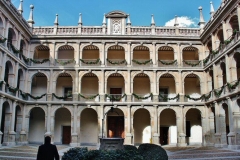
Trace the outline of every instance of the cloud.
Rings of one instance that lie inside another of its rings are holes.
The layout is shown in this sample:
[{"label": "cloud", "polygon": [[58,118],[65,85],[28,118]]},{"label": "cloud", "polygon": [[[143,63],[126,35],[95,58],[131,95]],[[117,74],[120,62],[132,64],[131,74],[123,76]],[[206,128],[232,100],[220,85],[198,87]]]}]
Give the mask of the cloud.
[{"label": "cloud", "polygon": [[[180,16],[182,17],[178,17],[178,22],[180,27],[198,27],[198,20],[199,19],[195,18],[192,19],[186,16]],[[165,23],[165,26],[174,26],[175,20],[175,18],[172,19]]]}]

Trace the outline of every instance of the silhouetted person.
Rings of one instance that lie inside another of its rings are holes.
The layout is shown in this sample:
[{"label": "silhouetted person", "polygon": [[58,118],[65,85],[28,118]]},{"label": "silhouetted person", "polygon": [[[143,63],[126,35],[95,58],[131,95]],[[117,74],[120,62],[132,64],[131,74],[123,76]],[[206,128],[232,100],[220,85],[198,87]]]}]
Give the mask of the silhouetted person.
[{"label": "silhouetted person", "polygon": [[43,145],[39,146],[37,156],[37,160],[54,160],[55,157],[55,160],[59,160],[59,156],[56,146],[51,144],[50,141],[51,143],[51,138],[48,136],[46,136],[45,139],[45,143]]}]

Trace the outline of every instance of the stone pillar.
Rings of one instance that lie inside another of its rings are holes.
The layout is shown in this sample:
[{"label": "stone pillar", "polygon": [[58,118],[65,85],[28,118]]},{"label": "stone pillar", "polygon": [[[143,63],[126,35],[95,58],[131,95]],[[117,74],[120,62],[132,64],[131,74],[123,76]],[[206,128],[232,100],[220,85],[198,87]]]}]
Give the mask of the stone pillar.
[{"label": "stone pillar", "polygon": [[73,129],[71,137],[72,137],[71,140],[70,146],[76,147],[77,145],[78,147],[78,141],[77,126],[77,115],[78,117],[77,112],[78,108],[77,110],[78,107],[77,104],[74,104],[73,120],[73,126],[72,127]]},{"label": "stone pillar", "polygon": [[[98,115],[97,113],[98,117],[98,134],[99,132],[98,138],[103,138],[104,136],[105,138],[104,132],[102,132],[103,126],[104,126],[103,122],[104,114],[104,106],[102,105],[97,107],[97,111]],[[100,140],[98,139],[99,145],[100,147]]]},{"label": "stone pillar", "polygon": [[100,101],[103,102],[105,101],[105,84],[106,86],[105,81],[105,71],[103,70],[101,70],[101,75],[100,84],[102,85],[99,85],[100,89]]},{"label": "stone pillar", "polygon": [[128,77],[127,75],[127,85],[129,86],[125,86],[126,90],[126,91],[127,99],[126,97],[127,101],[127,102],[131,102],[131,93],[132,95],[131,87],[132,83],[131,82],[131,72],[129,69],[127,72]]},{"label": "stone pillar", "polygon": [[154,68],[155,67],[157,67],[158,62],[157,64],[156,50],[156,42],[152,42],[152,55],[151,53],[152,57],[152,60]]},{"label": "stone pillar", "polygon": [[[2,114],[3,104],[3,100],[4,96],[0,96],[0,130],[2,126],[1,127],[2,121]],[[2,141],[2,136],[3,134],[1,130],[0,131],[0,141],[1,143]],[[3,145],[0,143],[0,147]],[[3,125],[4,125],[4,124],[3,123]]]},{"label": "stone pillar", "polygon": [[208,123],[206,117],[201,117],[202,131],[202,146],[207,146],[207,145],[209,134],[207,133],[208,129]]},{"label": "stone pillar", "polygon": [[27,141],[26,132],[26,128],[25,130],[26,126],[26,122],[25,124],[26,120],[26,109],[27,105],[25,104],[24,103],[22,114],[22,122],[20,136],[20,140],[19,144],[23,145],[28,143]]},{"label": "stone pillar", "polygon": [[127,54],[126,61],[127,59],[127,66],[130,67],[132,63],[131,54],[131,42],[128,42],[127,49],[128,53]]},{"label": "stone pillar", "polygon": [[105,66],[105,54],[108,54],[106,53],[108,52],[105,53],[105,42],[102,42],[102,48],[100,56],[102,57],[100,57],[101,63],[102,64],[100,65]]},{"label": "stone pillar", "polygon": [[212,32],[211,36],[212,46],[212,50],[215,50],[216,49],[215,40],[215,36]]},{"label": "stone pillar", "polygon": [[226,22],[224,21],[222,21],[222,26],[223,30],[222,28],[223,32],[223,39],[226,40],[228,39],[227,28]]},{"label": "stone pillar", "polygon": [[217,78],[218,74],[218,68],[216,64],[213,64],[213,76],[214,84],[213,89],[217,89],[218,87],[218,76]]},{"label": "stone pillar", "polygon": [[185,118],[183,111],[183,107],[185,106],[181,105],[180,104],[179,112],[176,118],[177,129],[178,133],[177,131],[178,135],[176,136],[178,136],[177,145],[178,147],[187,146],[186,140],[185,127],[185,120],[184,116]]},{"label": "stone pillar", "polygon": [[180,49],[180,43],[178,43],[177,46],[177,51],[176,52],[178,53],[177,56],[178,54],[177,58],[178,66],[181,67],[182,65],[182,51]]},{"label": "stone pillar", "polygon": [[230,97],[227,97],[228,110],[229,124],[229,129],[230,131],[228,135],[227,134],[228,140],[228,148],[231,149],[236,149],[240,148],[240,145],[237,146],[236,139],[237,138],[236,135],[237,134],[235,129],[234,122],[234,116],[232,101]]},{"label": "stone pillar", "polygon": [[159,135],[160,137],[158,129],[159,127],[159,122],[158,124],[159,120],[158,109],[158,105],[154,105],[154,109],[155,111],[153,119],[154,119],[153,122],[153,127],[152,125],[153,129],[152,143],[155,144],[159,144]]},{"label": "stone pillar", "polygon": [[4,80],[5,73],[5,69],[6,63],[5,65],[6,61],[6,53],[2,52],[2,61],[1,74],[1,78],[0,79],[3,80]]},{"label": "stone pillar", "polygon": [[214,146],[214,137],[215,131],[214,118],[215,118],[213,112],[210,116],[209,114],[209,131],[210,129],[209,134],[209,139],[206,141],[208,142],[208,146]]},{"label": "stone pillar", "polygon": [[[6,28],[4,37],[7,38],[8,38],[8,34],[9,26],[10,22],[9,24],[9,19],[6,19],[6,23],[4,24],[6,24],[5,28]],[[7,41],[6,39],[4,47],[5,46],[7,46]]]},{"label": "stone pillar", "polygon": [[131,105],[128,105],[127,108],[127,114],[125,118],[126,129],[125,142],[124,140],[125,144],[130,144],[131,145],[132,144],[132,140],[133,136],[131,130],[132,126],[131,125]]},{"label": "stone pillar", "polygon": [[45,136],[52,136],[51,129],[51,108],[52,108],[51,104],[47,104],[47,116],[46,127],[47,133],[46,131]]},{"label": "stone pillar", "polygon": [[15,69],[15,80],[14,87],[17,87],[18,79],[18,74],[19,64],[20,63],[16,62]]},{"label": "stone pillar", "polygon": [[240,31],[240,6],[238,6],[237,9],[237,15],[238,19],[239,29]]},{"label": "stone pillar", "polygon": [[159,90],[158,83],[159,85],[157,78],[157,72],[155,69],[153,72],[153,77],[152,82],[153,80],[152,84],[152,88],[151,92],[153,93],[153,102],[158,102],[159,101],[158,96],[158,88]]},{"label": "stone pillar", "polygon": [[80,49],[80,44],[77,44],[76,46],[77,50],[73,52],[75,52],[75,57],[74,55],[75,63],[76,61],[75,67],[79,67],[79,61],[80,57],[79,59]]},{"label": "stone pillar", "polygon": [[6,142],[8,146],[9,145],[16,145],[16,132],[14,130],[15,122],[16,108],[16,102],[18,101],[13,101],[12,108],[11,120],[11,124],[9,133],[8,142]]},{"label": "stone pillar", "polygon": [[51,45],[49,46],[50,48],[50,54],[49,52],[50,56],[50,65],[53,66],[55,65],[55,62],[57,51],[55,51],[56,49],[56,43],[54,42],[48,45]]},{"label": "stone pillar", "polygon": [[227,54],[226,56],[225,54],[225,58],[226,70],[226,81],[228,82],[232,82],[232,79],[230,70],[229,70],[231,65],[230,62],[231,64],[230,59]]},{"label": "stone pillar", "polygon": [[53,71],[54,70],[50,69],[50,75],[48,80],[47,93],[47,101],[52,101],[53,85],[54,87],[53,82]]}]

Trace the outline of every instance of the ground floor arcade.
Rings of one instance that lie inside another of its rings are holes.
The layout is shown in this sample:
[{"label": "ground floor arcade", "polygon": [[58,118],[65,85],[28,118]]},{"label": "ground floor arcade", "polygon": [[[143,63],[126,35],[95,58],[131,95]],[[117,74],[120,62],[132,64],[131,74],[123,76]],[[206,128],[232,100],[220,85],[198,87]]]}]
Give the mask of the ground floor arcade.
[{"label": "ground floor arcade", "polygon": [[208,107],[203,105],[195,106],[188,106],[180,105],[170,106],[148,105],[89,105],[85,106],[76,104],[46,105],[25,105],[19,104],[15,101],[11,101],[1,97],[1,133],[1,144],[5,145],[26,144],[24,143],[37,144],[43,143],[44,136],[50,135],[54,144],[68,144],[72,146],[93,146],[99,144],[99,138],[104,137],[121,137],[125,139],[124,143],[129,144],[138,145],[142,143],[152,143],[164,145],[184,146],[191,145],[198,145],[236,148],[240,145],[239,126],[240,114],[234,108],[229,106],[228,103],[216,103],[214,107]]}]

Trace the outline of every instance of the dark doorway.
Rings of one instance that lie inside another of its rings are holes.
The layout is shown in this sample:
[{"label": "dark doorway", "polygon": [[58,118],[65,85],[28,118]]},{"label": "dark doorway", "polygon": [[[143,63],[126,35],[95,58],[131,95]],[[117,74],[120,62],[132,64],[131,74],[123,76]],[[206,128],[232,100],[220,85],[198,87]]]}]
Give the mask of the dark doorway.
[{"label": "dark doorway", "polygon": [[[168,88],[159,88],[159,94],[164,97],[167,97],[168,95]],[[163,99],[165,98],[159,97],[159,102],[167,102],[168,100]]]},{"label": "dark doorway", "polygon": [[111,138],[114,137],[119,137],[124,138],[124,116],[109,116],[107,117],[108,129],[107,136]]},{"label": "dark doorway", "polygon": [[71,126],[63,126],[63,132],[62,136],[63,134],[62,140],[62,144],[70,144],[71,140]]},{"label": "dark doorway", "polygon": [[160,127],[160,143],[161,145],[165,145],[169,144],[169,134],[168,130],[169,132],[169,127]]}]

